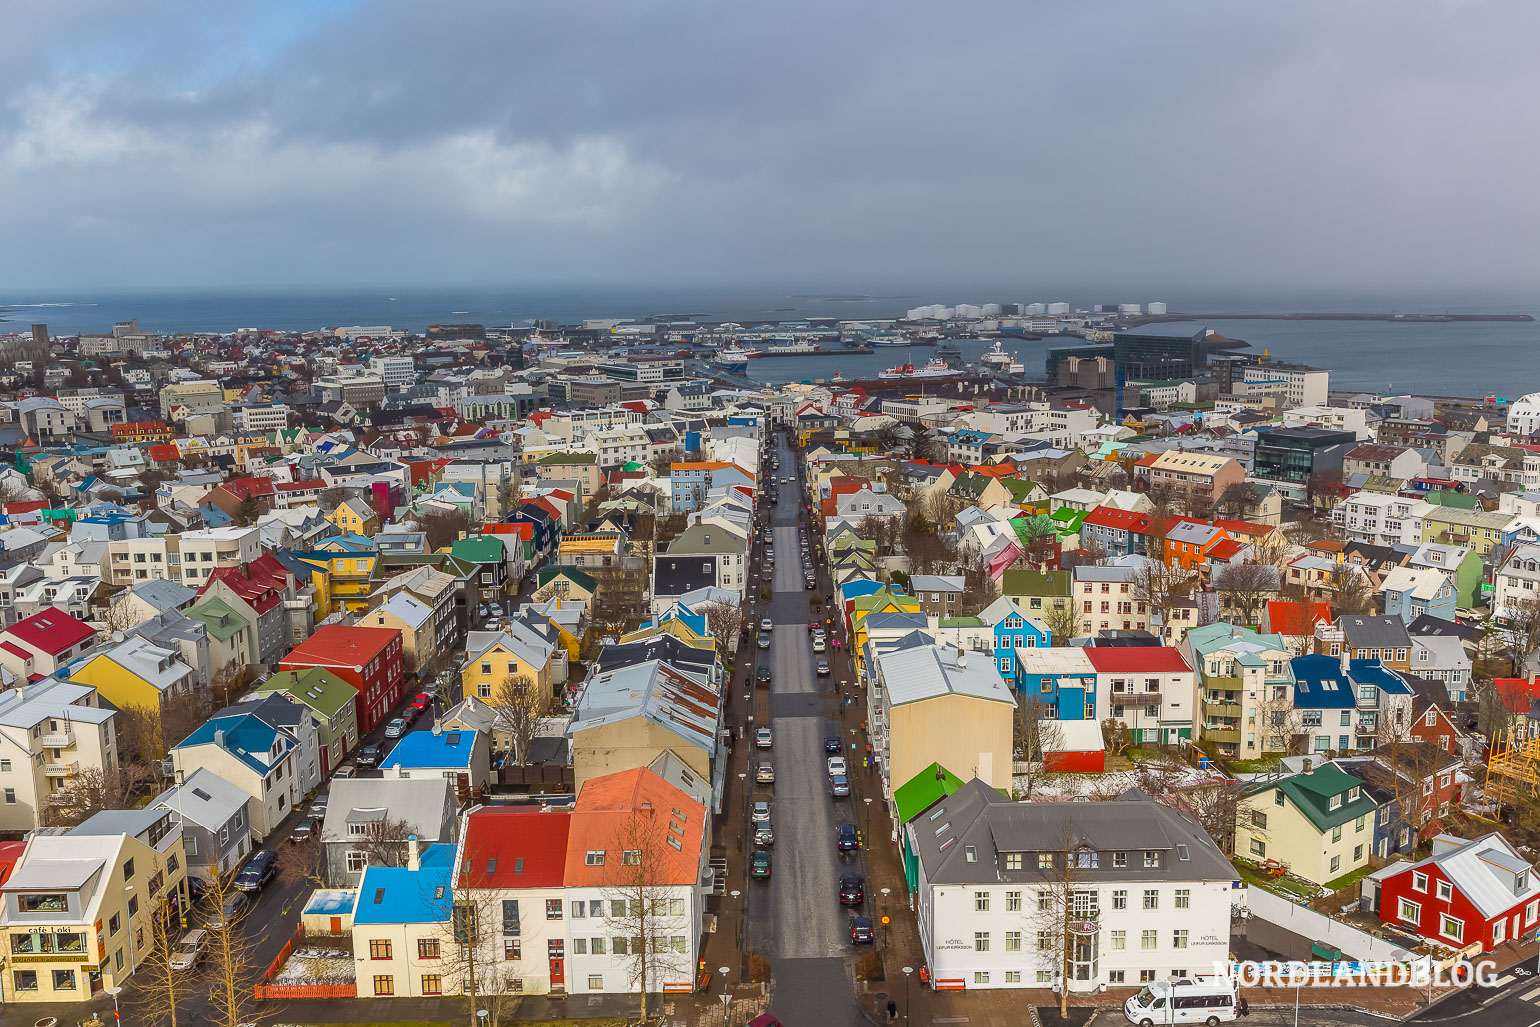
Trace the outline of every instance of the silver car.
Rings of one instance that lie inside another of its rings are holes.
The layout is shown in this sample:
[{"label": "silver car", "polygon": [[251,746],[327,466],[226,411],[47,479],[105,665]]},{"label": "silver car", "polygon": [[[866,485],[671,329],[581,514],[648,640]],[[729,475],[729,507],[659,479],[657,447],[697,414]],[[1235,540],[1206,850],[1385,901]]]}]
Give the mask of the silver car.
[{"label": "silver car", "polygon": [[202,929],[194,929],[187,932],[177,944],[168,963],[173,970],[182,971],[193,969],[203,958],[209,943],[209,933]]}]

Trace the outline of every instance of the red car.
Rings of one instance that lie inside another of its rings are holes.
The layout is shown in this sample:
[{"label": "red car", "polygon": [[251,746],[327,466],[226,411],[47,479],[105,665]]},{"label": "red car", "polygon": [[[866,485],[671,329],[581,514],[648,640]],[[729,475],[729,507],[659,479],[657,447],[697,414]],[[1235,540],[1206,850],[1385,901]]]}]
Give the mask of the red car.
[{"label": "red car", "polygon": [[411,700],[410,706],[414,713],[420,714],[431,706],[433,700],[425,693],[420,693]]},{"label": "red car", "polygon": [[810,620],[807,625],[807,630],[810,635],[821,628],[823,627],[817,620]]}]

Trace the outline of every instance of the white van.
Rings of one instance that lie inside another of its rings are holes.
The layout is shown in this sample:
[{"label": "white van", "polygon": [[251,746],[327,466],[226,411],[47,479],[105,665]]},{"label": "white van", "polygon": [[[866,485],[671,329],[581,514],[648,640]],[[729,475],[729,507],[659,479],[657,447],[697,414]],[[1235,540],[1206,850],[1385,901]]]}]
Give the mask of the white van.
[{"label": "white van", "polygon": [[1198,1024],[1215,1025],[1237,1019],[1237,993],[1235,984],[1226,978],[1180,978],[1173,980],[1152,982],[1126,1001],[1123,1010],[1127,1022],[1145,1027],[1167,1024]]}]

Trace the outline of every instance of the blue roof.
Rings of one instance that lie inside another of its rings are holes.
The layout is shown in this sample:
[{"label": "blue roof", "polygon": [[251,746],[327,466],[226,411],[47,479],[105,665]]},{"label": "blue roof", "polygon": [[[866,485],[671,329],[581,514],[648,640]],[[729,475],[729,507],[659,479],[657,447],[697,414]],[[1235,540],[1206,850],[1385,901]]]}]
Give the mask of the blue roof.
[{"label": "blue roof", "polygon": [[884,587],[883,583],[866,579],[856,579],[842,584],[839,589],[842,600],[848,600],[872,594],[880,590]]},{"label": "blue roof", "polygon": [[[270,764],[252,757],[252,753],[268,754],[279,735],[278,731],[254,714],[243,714],[235,716],[215,717],[205,722],[173,749],[205,744],[216,744],[216,731],[223,731],[222,747],[259,774],[267,774]],[[283,737],[281,749],[292,748],[292,742]]]},{"label": "blue roof", "polygon": [[1338,658],[1321,655],[1307,655],[1293,658],[1290,663],[1295,679],[1294,704],[1296,708],[1314,709],[1333,708],[1346,709],[1356,707],[1356,692],[1352,681],[1343,672]]},{"label": "blue roof", "polygon": [[420,856],[420,870],[414,871],[406,868],[370,866],[366,868],[358,892],[357,903],[353,910],[355,924],[439,923],[449,920],[453,899],[451,885],[454,844],[443,843],[430,846]]},{"label": "blue roof", "polygon": [[380,765],[382,769],[400,766],[408,769],[469,768],[477,734],[475,730],[446,730],[438,735],[428,729],[405,734]]},{"label": "blue roof", "polygon": [[1380,659],[1354,659],[1349,661],[1349,672],[1356,683],[1377,685],[1386,694],[1411,694],[1411,688],[1401,677],[1383,665]]}]

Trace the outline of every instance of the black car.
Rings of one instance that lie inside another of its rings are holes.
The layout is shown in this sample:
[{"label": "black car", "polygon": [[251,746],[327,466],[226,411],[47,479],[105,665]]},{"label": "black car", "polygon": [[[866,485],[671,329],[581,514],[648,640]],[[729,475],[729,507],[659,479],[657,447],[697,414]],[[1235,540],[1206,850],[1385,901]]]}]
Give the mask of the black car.
[{"label": "black car", "polygon": [[243,892],[253,892],[259,890],[275,876],[277,868],[275,854],[270,850],[263,849],[256,851],[234,880],[234,888]]},{"label": "black car", "polygon": [[356,762],[359,767],[373,767],[377,765],[381,754],[381,747],[376,744],[370,744],[362,747],[359,751]]},{"label": "black car", "polygon": [[841,752],[841,742],[838,736],[827,736],[824,741],[825,753],[838,754]]},{"label": "black car", "polygon": [[873,944],[875,936],[872,921],[867,917],[856,917],[851,920],[851,939],[853,944]]},{"label": "black car", "polygon": [[761,684],[769,684],[771,680],[771,675],[770,668],[766,665],[762,665],[757,668],[756,679]]},{"label": "black car", "polygon": [[837,849],[841,852],[848,852],[856,850],[858,846],[856,829],[851,824],[840,824],[837,829]]},{"label": "black car", "polygon": [[860,875],[851,873],[841,875],[839,882],[839,900],[842,905],[859,907],[864,902],[864,878]]}]

